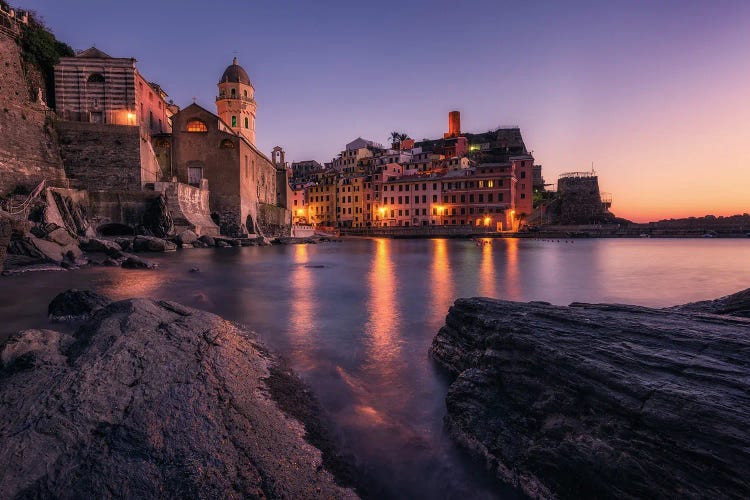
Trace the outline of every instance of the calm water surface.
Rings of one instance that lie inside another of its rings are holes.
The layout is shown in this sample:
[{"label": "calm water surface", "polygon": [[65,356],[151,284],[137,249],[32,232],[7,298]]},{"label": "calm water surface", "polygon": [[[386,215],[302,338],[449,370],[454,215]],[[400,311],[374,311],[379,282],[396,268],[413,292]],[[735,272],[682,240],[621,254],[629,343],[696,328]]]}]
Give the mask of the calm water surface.
[{"label": "calm water surface", "polygon": [[[198,249],[152,257],[162,265],[158,272],[100,268],[69,272],[34,273],[0,279],[0,342],[19,329],[49,326],[45,319],[47,303],[58,293],[68,288],[90,288],[118,299],[136,296],[168,299],[211,311],[255,329],[268,345],[284,356],[313,389],[338,426],[341,441],[380,483],[387,496],[406,498],[509,498],[514,494],[493,484],[454,447],[443,431],[444,399],[449,382],[427,357],[427,350],[451,303],[459,296],[484,296],[515,300],[542,300],[564,305],[573,301],[632,303],[653,306],[664,306],[717,297],[750,287],[750,240],[577,240],[573,243],[507,239],[482,246],[463,240],[383,240],[356,239],[339,243],[258,248]],[[201,273],[187,272],[196,265]]]}]

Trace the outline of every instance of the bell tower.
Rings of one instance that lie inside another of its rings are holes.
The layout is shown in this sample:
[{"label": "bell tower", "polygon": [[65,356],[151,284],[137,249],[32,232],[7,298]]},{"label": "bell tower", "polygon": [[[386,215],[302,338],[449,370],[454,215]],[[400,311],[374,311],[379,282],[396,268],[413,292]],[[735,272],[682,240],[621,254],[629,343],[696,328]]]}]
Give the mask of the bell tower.
[{"label": "bell tower", "polygon": [[254,88],[246,71],[239,65],[236,56],[232,64],[226,68],[218,84],[219,94],[216,99],[217,113],[222,120],[231,127],[234,132],[245,137],[248,142],[255,145],[255,121],[257,105],[254,96]]}]

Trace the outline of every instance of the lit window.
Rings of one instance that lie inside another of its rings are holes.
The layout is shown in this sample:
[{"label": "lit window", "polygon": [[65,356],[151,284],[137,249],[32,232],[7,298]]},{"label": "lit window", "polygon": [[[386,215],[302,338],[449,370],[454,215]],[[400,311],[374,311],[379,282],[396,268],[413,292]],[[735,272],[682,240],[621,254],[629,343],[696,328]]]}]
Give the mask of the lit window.
[{"label": "lit window", "polygon": [[207,132],[208,130],[206,124],[199,120],[190,120],[187,124],[186,128],[187,132]]},{"label": "lit window", "polygon": [[494,181],[492,180],[488,180],[487,183],[487,187],[490,188],[494,187]]}]

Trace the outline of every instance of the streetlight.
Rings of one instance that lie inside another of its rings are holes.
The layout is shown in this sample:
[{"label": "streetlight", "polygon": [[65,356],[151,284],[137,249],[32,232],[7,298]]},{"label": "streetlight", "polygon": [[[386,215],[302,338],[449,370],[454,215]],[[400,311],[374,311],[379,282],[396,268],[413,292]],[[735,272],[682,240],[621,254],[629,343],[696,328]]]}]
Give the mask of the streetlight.
[{"label": "streetlight", "polygon": [[385,207],[381,207],[377,210],[379,211],[381,221],[380,222],[382,228],[384,221],[384,216],[386,212],[386,208]]}]

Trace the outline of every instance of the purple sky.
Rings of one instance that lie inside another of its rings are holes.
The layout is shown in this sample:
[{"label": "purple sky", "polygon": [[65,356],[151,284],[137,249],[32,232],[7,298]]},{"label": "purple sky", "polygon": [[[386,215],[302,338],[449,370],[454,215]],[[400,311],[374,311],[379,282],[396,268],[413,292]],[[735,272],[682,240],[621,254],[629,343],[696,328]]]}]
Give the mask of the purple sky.
[{"label": "purple sky", "polygon": [[589,169],[594,161],[603,190],[614,192],[614,213],[638,219],[692,214],[750,212],[750,197],[738,184],[750,184],[750,1],[599,2],[551,1],[307,1],[261,0],[198,2],[185,1],[17,0],[19,7],[37,10],[60,39],[81,50],[93,44],[114,56],[137,58],[139,70],[149,79],[160,83],[179,106],[187,106],[195,95],[198,103],[213,111],[217,80],[235,53],[255,84],[258,105],[257,143],[265,151],[282,144],[290,160],[314,159],[327,162],[357,135],[384,142],[392,129],[403,130],[416,139],[437,137],[446,130],[448,110],[461,110],[463,130],[479,132],[507,124],[520,124],[526,143],[553,183],[560,172]]}]

